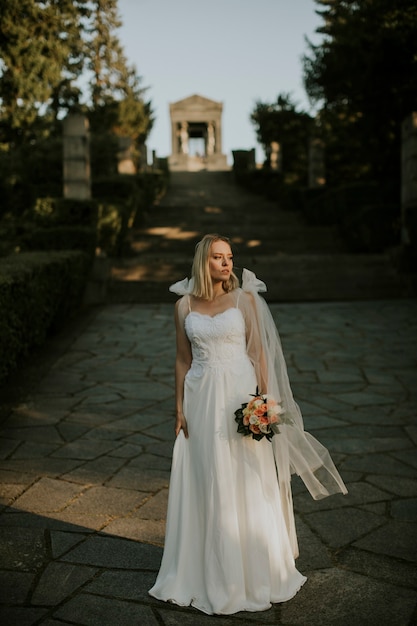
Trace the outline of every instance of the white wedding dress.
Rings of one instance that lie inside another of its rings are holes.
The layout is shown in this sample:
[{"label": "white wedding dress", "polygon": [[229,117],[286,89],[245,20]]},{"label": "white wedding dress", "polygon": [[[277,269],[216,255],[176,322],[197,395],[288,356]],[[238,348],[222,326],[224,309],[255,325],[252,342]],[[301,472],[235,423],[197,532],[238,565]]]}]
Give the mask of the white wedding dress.
[{"label": "white wedding dress", "polygon": [[164,553],[157,581],[149,593],[156,598],[185,606],[191,605],[208,614],[230,614],[240,611],[259,611],[268,609],[272,603],[287,601],[294,596],[306,580],[295,568],[293,553],[282,509],[272,443],[265,439],[259,441],[238,434],[233,412],[256,391],[257,381],[254,368],[247,354],[245,320],[239,306],[234,306],[212,317],[192,311],[186,315],[184,324],[192,349],[192,365],[185,378],[184,393],[184,413],[188,422],[189,438],[185,438],[181,430],[174,446]]}]

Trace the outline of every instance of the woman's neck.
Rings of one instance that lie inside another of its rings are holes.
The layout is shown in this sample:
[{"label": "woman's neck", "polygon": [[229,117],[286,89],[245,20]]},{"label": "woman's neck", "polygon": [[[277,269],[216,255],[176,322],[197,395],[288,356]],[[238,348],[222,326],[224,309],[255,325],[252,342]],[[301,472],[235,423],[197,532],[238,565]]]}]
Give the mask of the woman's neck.
[{"label": "woman's neck", "polygon": [[225,290],[223,288],[223,283],[217,283],[213,284],[213,295],[212,300],[215,300],[220,297],[226,294]]}]

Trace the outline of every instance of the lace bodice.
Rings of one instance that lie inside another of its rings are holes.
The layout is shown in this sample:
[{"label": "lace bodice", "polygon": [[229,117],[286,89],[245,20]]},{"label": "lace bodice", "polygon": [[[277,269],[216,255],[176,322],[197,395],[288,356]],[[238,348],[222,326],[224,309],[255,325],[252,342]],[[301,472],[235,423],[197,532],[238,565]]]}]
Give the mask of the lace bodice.
[{"label": "lace bodice", "polygon": [[207,315],[192,311],[185,318],[185,330],[191,344],[193,361],[190,373],[197,374],[203,367],[229,367],[232,361],[247,358],[246,349],[245,323],[241,311],[237,308],[233,307],[213,316]]}]

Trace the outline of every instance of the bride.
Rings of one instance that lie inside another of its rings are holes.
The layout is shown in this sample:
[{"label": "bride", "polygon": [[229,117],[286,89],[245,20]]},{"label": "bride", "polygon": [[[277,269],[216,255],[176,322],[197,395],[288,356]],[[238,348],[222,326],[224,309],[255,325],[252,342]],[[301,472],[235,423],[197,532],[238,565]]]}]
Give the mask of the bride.
[{"label": "bride", "polygon": [[[313,498],[318,499],[337,492],[346,493],[346,488],[326,449],[304,429],[300,411],[292,396],[277,330],[267,305],[257,292],[267,290],[251,271],[243,270],[241,289],[233,269],[233,257],[229,239],[218,235],[207,235],[197,244],[192,270],[192,278],[173,285],[170,290],[182,296],[175,305],[175,317],[177,351],[175,368],[176,380],[176,440],[173,453],[164,554],[157,580],[149,593],[156,598],[185,606],[191,605],[207,614],[230,614],[240,611],[259,611],[269,609],[272,603],[287,601],[295,595],[307,579],[296,569],[294,560],[298,555],[290,481],[292,472],[301,476]],[[273,424],[261,425],[261,431],[249,418],[247,405],[259,390],[265,404],[275,406]],[[235,423],[245,414],[238,427]]]}]

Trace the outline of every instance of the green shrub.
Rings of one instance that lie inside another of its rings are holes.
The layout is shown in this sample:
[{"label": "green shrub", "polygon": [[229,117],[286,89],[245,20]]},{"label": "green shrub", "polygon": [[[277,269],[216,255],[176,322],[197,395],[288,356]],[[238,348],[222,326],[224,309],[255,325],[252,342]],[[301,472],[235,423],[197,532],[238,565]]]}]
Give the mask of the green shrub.
[{"label": "green shrub", "polygon": [[48,333],[57,328],[72,314],[79,308],[91,261],[85,253],[78,251],[59,252],[16,254],[0,259],[0,381],[4,381],[11,371],[15,369],[20,358],[28,354],[31,349],[42,344]]},{"label": "green shrub", "polygon": [[66,198],[38,197],[33,208],[26,211],[24,215],[25,219],[29,220],[39,226],[45,227],[61,225],[82,226],[95,226],[97,222],[97,204],[96,200],[78,200]]},{"label": "green shrub", "polygon": [[92,257],[97,245],[97,202],[93,200],[78,200],[46,197],[37,199],[32,209],[26,210],[20,220],[12,216],[3,219],[2,225],[5,237],[9,244],[5,250],[9,252],[14,249],[19,249],[23,251],[70,250],[82,250]]},{"label": "green shrub", "polygon": [[317,195],[307,196],[306,201],[303,206],[303,212],[308,223],[325,225],[340,224],[346,219],[350,220],[351,213],[361,209],[361,207],[379,204],[395,204],[397,200],[394,187],[388,183],[384,186],[380,185],[375,182],[369,182],[367,183],[357,183],[330,189],[325,188]]},{"label": "green shrub", "polygon": [[400,206],[396,204],[376,204],[378,205],[363,206],[355,211],[350,212],[341,223],[339,228],[342,236],[349,249],[355,252],[364,252],[379,253],[390,247],[398,246],[400,243]]},{"label": "green shrub", "polygon": [[280,206],[286,210],[295,211],[300,210],[305,216],[306,212],[306,207],[308,207],[310,203],[319,198],[327,191],[325,187],[308,188],[306,187],[295,187],[285,186],[282,190],[281,201]]},{"label": "green shrub", "polygon": [[131,210],[127,204],[122,201],[118,202],[116,201],[112,203],[99,203],[99,210],[97,242],[98,247],[102,250],[109,256],[120,256],[123,250],[123,245],[125,241],[131,215]]},{"label": "green shrub", "polygon": [[136,176],[130,175],[114,175],[110,177],[94,179],[92,183],[92,196],[97,199],[109,201],[115,199],[119,200],[122,199],[129,200],[129,198],[137,193],[137,185]]},{"label": "green shrub", "polygon": [[62,138],[60,133],[59,136],[50,136],[46,138],[39,137],[32,142],[14,146],[3,144],[0,148],[0,217],[10,213],[19,218],[24,212],[33,207],[37,197],[42,196],[62,196],[63,181],[62,152]]},{"label": "green shrub", "polygon": [[93,179],[102,176],[107,176],[111,177],[117,174],[117,168],[118,164],[117,155],[119,148],[118,139],[113,133],[95,132],[91,132],[90,139],[90,158],[91,170]]},{"label": "green shrub", "polygon": [[54,250],[81,250],[87,253],[91,257],[93,257],[97,246],[97,229],[86,226],[62,226],[58,225],[47,228],[29,228],[20,238],[20,245],[21,249],[30,251],[37,250],[41,251]]},{"label": "green shrub", "polygon": [[168,178],[167,174],[161,171],[155,172],[141,172],[135,175],[118,175],[103,179],[98,179],[92,183],[92,193],[99,203],[98,218],[98,246],[110,256],[119,256],[122,252],[129,228],[136,226],[141,222],[144,212],[148,210],[157,198],[165,192]]}]

